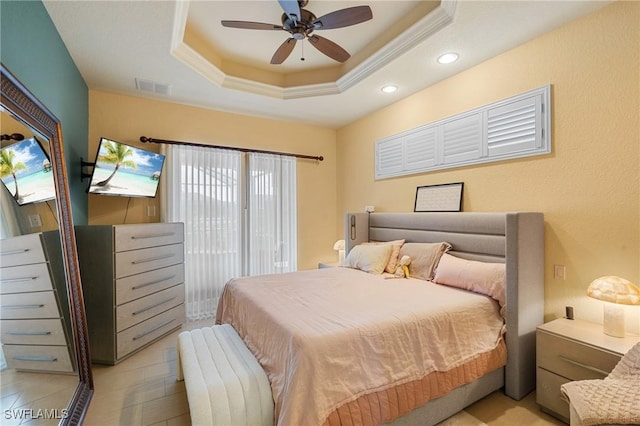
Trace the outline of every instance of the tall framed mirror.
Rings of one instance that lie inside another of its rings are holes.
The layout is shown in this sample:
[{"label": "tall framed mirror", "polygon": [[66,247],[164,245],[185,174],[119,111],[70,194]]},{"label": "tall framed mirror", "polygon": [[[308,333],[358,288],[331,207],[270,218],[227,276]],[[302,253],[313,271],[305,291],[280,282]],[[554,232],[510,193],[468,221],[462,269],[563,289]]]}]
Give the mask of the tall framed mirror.
[{"label": "tall framed mirror", "polygon": [[0,112],[0,175],[2,179],[0,194],[0,338],[2,345],[0,379],[3,398],[14,394],[16,401],[5,404],[4,419],[24,421],[35,418],[64,425],[74,425],[83,423],[93,392],[93,384],[86,322],[71,209],[60,121],[1,63]]}]

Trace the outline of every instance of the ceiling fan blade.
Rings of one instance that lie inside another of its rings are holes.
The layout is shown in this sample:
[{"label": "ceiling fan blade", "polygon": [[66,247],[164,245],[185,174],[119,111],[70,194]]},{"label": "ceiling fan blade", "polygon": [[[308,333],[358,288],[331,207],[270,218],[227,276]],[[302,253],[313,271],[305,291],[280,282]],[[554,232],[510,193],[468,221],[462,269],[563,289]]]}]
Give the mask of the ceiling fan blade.
[{"label": "ceiling fan blade", "polygon": [[278,25],[272,24],[253,22],[245,21],[223,20],[222,19],[221,23],[224,27],[237,28],[243,29],[266,30],[281,30],[284,28]]},{"label": "ceiling fan blade", "polygon": [[307,38],[311,44],[321,52],[327,56],[341,63],[346,61],[351,56],[348,52],[341,47],[335,43],[325,38],[315,35],[313,35]]},{"label": "ceiling fan blade", "polygon": [[301,14],[299,5],[297,0],[278,0],[278,2],[285,13],[291,19],[296,22],[300,22],[301,18]]},{"label": "ceiling fan blade", "polygon": [[371,9],[369,6],[356,6],[335,11],[322,16],[316,19],[312,24],[316,30],[341,28],[361,23],[371,19],[373,17]]},{"label": "ceiling fan blade", "polygon": [[282,64],[286,60],[293,50],[295,46],[297,40],[293,38],[290,38],[284,41],[276,51],[273,56],[270,63],[273,64]]}]

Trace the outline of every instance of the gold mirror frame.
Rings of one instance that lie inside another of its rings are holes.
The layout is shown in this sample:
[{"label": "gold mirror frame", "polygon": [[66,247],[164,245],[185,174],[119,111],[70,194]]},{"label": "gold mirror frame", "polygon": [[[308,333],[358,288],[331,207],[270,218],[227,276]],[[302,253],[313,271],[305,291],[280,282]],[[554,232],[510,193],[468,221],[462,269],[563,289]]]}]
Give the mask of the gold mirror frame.
[{"label": "gold mirror frame", "polygon": [[60,121],[0,62],[1,77],[0,104],[13,116],[48,138],[51,162],[57,199],[57,214],[61,242],[63,253],[70,312],[79,379],[79,383],[69,403],[65,417],[60,421],[59,425],[77,425],[83,423],[93,392],[93,379],[91,369],[88,335],[78,262],[76,245],[62,141],[62,133]]}]

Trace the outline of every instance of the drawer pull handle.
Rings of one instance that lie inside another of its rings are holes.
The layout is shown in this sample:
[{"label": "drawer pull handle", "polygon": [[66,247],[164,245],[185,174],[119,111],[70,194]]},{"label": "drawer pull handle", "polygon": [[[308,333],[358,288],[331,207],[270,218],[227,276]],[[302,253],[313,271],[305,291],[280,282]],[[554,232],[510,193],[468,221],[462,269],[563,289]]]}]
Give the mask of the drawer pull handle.
[{"label": "drawer pull handle", "polygon": [[586,369],[600,374],[603,376],[607,376],[609,373],[605,371],[589,365],[571,359],[563,356],[559,354],[559,358],[566,362]]},{"label": "drawer pull handle", "polygon": [[133,312],[132,315],[136,315],[140,314],[167,303],[176,298],[176,296],[174,296],[167,299],[152,305],[146,307],[137,311]]},{"label": "drawer pull handle", "polygon": [[22,336],[22,335],[27,336],[40,336],[49,335],[53,334],[49,331],[9,331],[5,334],[11,335]]},{"label": "drawer pull handle", "polygon": [[173,275],[153,281],[131,287],[131,290],[136,290],[152,285],[158,284],[168,280],[170,280],[176,277],[175,273]]},{"label": "drawer pull handle", "polygon": [[31,250],[27,248],[28,249],[21,249],[9,251],[1,252],[0,255],[3,256],[19,254],[27,253]]},{"label": "drawer pull handle", "polygon": [[4,279],[0,280],[0,284],[10,283],[19,282],[24,282],[28,281],[37,280],[38,279],[37,275],[36,277],[12,278],[10,279]]},{"label": "drawer pull handle", "polygon": [[133,338],[134,341],[142,338],[165,326],[176,320],[174,319],[170,319],[161,323],[154,327],[149,330],[137,335]]},{"label": "drawer pull handle", "polygon": [[175,256],[175,254],[171,253],[169,254],[164,255],[133,261],[130,263],[134,265],[146,263],[158,260],[167,259]]},{"label": "drawer pull handle", "polygon": [[52,356],[14,356],[13,358],[14,360],[23,361],[29,361],[48,362],[55,362],[59,360],[56,357]]},{"label": "drawer pull handle", "polygon": [[151,234],[139,235],[135,235],[131,236],[132,241],[133,240],[140,239],[155,238],[171,236],[175,235],[175,233],[173,232],[168,232],[164,233]]},{"label": "drawer pull handle", "polygon": [[3,305],[2,308],[5,309],[35,309],[42,308],[46,305],[42,304],[33,304],[29,305]]}]

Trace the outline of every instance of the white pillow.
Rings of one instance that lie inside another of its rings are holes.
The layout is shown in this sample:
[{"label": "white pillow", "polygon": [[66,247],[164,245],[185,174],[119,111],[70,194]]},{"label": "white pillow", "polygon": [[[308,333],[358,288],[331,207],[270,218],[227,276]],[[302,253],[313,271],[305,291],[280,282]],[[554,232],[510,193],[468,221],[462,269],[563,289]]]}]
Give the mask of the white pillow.
[{"label": "white pillow", "polygon": [[361,245],[363,244],[353,247],[345,259],[344,266],[359,269],[366,272],[379,275],[383,272],[388,262],[393,249],[392,244]]},{"label": "white pillow", "polygon": [[400,240],[397,240],[385,242],[368,242],[362,243],[363,245],[380,244],[392,244],[392,251],[387,264],[384,271],[393,274],[396,270],[398,266],[399,256],[398,257],[401,247],[405,242],[404,238]]}]

